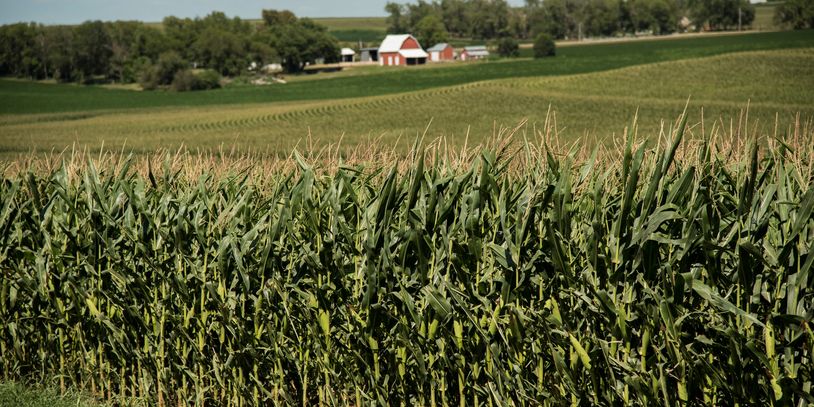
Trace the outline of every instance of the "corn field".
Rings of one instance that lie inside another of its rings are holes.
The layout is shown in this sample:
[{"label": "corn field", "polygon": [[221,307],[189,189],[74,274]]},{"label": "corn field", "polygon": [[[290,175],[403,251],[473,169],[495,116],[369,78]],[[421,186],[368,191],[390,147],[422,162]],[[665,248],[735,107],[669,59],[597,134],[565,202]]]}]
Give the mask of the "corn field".
[{"label": "corn field", "polygon": [[639,405],[810,405],[814,364],[813,210],[812,131],[793,143],[792,134],[727,144],[708,136],[688,140],[686,118],[668,127],[660,144],[634,142],[633,125],[618,153],[557,153],[543,144],[515,143],[510,147],[482,151],[465,165],[453,166],[418,147],[407,164],[347,165],[326,173],[297,155],[295,169],[256,177],[241,173],[184,177],[169,165],[141,173],[124,164],[116,168],[97,168],[92,161],[75,173],[62,166],[46,173],[20,171],[0,182],[0,379],[83,389],[114,404],[135,400],[158,405],[428,405],[432,406]]}]

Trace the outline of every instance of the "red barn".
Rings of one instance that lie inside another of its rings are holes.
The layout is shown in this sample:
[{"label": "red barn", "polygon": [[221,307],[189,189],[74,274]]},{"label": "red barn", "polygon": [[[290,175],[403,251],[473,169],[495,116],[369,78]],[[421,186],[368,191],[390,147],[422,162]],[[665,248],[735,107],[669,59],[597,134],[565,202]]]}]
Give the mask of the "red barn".
[{"label": "red barn", "polygon": [[449,44],[445,43],[440,43],[427,50],[430,56],[430,60],[434,62],[445,61],[449,61],[453,60],[455,56],[453,48]]},{"label": "red barn", "polygon": [[379,48],[379,64],[385,66],[416,65],[427,63],[428,54],[424,51],[417,40],[411,35],[406,34],[404,35],[388,35],[384,40]]}]

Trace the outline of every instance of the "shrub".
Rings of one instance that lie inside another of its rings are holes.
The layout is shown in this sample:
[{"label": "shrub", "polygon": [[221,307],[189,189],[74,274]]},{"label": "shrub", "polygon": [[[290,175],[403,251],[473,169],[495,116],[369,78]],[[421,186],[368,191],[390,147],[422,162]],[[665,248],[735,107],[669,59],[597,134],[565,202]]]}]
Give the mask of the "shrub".
[{"label": "shrub", "polygon": [[520,53],[519,52],[519,46],[517,40],[512,37],[502,37],[498,42],[498,54],[503,57],[518,57]]},{"label": "shrub", "polygon": [[122,73],[121,82],[128,83],[140,82],[143,74],[152,67],[152,61],[147,57],[139,57],[127,63]]},{"label": "shrub", "polygon": [[206,70],[200,73],[196,73],[193,71],[188,69],[177,72],[172,83],[172,89],[178,91],[191,91],[212,89],[220,86],[220,75],[216,72],[212,70]]},{"label": "shrub", "polygon": [[180,91],[188,91],[195,90],[197,86],[198,79],[192,70],[186,69],[188,70],[183,70],[176,73],[172,82],[171,86],[173,90]]},{"label": "shrub", "polygon": [[214,70],[209,69],[201,72],[197,74],[202,89],[215,89],[220,87],[221,76],[218,72]]},{"label": "shrub", "polygon": [[533,46],[534,54],[534,58],[540,58],[552,56],[555,56],[556,52],[556,46],[553,39],[550,35],[546,34],[540,34],[536,39]]},{"label": "shrub", "polygon": [[146,67],[140,72],[138,81],[143,90],[154,90],[158,88],[159,84],[159,78],[158,71],[156,67],[151,65]]},{"label": "shrub", "polygon": [[188,64],[177,52],[171,51],[160,55],[157,61],[154,65],[144,65],[142,67],[138,82],[144,90],[153,90],[159,87],[174,84],[177,74],[187,68]]},{"label": "shrub", "polygon": [[158,77],[158,83],[161,85],[170,85],[174,80],[176,73],[188,67],[188,63],[176,52],[172,51],[160,55],[156,64],[156,73]]}]

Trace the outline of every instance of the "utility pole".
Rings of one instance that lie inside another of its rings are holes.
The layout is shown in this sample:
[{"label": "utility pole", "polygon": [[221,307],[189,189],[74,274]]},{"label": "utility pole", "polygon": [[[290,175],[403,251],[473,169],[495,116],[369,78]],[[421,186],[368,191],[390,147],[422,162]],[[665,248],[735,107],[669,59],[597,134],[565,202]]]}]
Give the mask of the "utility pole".
[{"label": "utility pole", "polygon": [[738,11],[738,31],[742,31],[742,10],[741,6],[739,6]]}]

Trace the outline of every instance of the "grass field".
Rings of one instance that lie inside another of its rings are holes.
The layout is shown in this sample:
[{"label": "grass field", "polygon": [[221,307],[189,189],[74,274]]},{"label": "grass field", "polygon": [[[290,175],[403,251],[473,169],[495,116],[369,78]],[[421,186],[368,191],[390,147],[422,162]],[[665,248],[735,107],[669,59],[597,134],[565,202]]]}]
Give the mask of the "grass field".
[{"label": "grass field", "polygon": [[69,85],[56,85],[0,80],[0,115],[29,113],[80,112],[152,107],[195,106],[300,101],[305,100],[328,100],[393,94],[469,83],[494,79],[566,75],[601,71],[649,63],[717,55],[730,52],[808,47],[814,45],[814,31],[805,31],[753,34],[665,41],[644,41],[629,43],[602,44],[562,48],[556,58],[541,60],[524,59],[473,64],[458,64],[436,68],[382,70],[378,73],[358,76],[337,77],[319,81],[305,81],[280,86],[258,87],[237,87],[205,92],[178,93],[166,92],[135,92]]},{"label": "grass field", "polygon": [[82,395],[71,392],[61,395],[57,390],[51,389],[33,388],[13,383],[6,383],[0,382],[0,406],[5,407],[102,407],[103,404],[98,403],[90,397],[86,395]]},{"label": "grass field", "polygon": [[701,123],[701,108],[708,125],[720,118],[735,119],[749,106],[749,116],[765,128],[773,127],[776,114],[782,122],[788,122],[799,112],[805,120],[814,117],[814,94],[803,90],[814,88],[814,48],[749,52],[636,66],[587,74],[492,80],[393,95],[324,101],[197,107],[182,107],[33,115],[7,115],[0,117],[0,148],[6,156],[35,150],[43,151],[60,150],[73,146],[93,148],[106,147],[150,151],[157,146],[213,149],[223,145],[265,153],[287,153],[310,134],[320,143],[336,143],[339,139],[349,148],[375,140],[392,146],[399,140],[403,149],[431,123],[427,137],[445,137],[452,145],[481,141],[493,135],[495,128],[512,127],[524,120],[529,120],[525,130],[530,133],[545,122],[550,107],[565,138],[585,137],[610,142],[609,136],[622,130],[619,126],[638,112],[641,128],[649,133],[657,132],[662,119],[676,116],[689,98],[691,123]]}]

